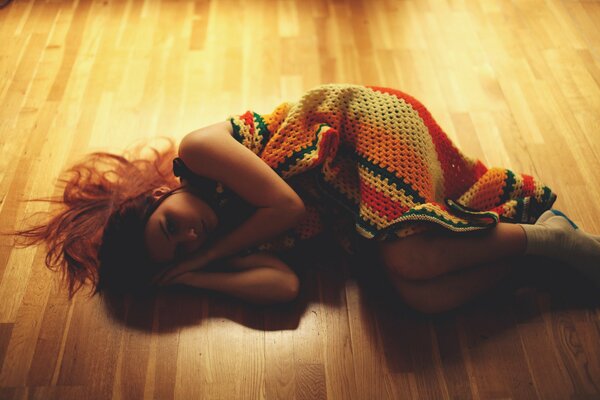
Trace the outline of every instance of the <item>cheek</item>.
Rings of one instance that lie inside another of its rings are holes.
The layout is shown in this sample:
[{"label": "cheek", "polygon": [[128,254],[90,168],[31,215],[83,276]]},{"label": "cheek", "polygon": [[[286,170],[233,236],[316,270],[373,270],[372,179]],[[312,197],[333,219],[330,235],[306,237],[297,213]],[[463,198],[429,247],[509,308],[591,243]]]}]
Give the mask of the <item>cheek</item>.
[{"label": "cheek", "polygon": [[162,262],[170,256],[165,252],[169,246],[164,237],[161,229],[158,223],[158,220],[154,220],[145,235],[145,244],[151,259],[155,262]]}]

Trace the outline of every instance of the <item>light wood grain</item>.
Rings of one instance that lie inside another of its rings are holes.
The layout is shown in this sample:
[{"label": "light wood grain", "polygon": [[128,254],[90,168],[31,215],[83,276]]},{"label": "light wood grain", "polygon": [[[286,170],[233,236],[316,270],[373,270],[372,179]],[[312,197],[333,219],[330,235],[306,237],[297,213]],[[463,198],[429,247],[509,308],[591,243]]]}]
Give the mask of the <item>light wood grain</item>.
[{"label": "light wood grain", "polygon": [[[497,165],[536,175],[560,194],[556,207],[566,210],[582,228],[600,235],[600,78],[600,2],[581,0],[322,0],[200,0],[196,1],[138,0],[15,1],[0,11],[0,232],[23,227],[25,217],[48,206],[22,200],[56,194],[55,182],[60,171],[87,152],[99,149],[117,151],[140,139],[163,135],[181,139],[187,132],[251,108],[263,113],[321,83],[347,82],[399,88],[421,99],[460,149],[492,166]],[[377,399],[443,398],[480,399],[499,398],[532,399],[594,398],[600,396],[600,323],[597,291],[559,265],[547,264],[523,267],[500,289],[459,310],[439,316],[419,316],[401,304],[372,260],[345,260],[338,251],[296,266],[302,279],[301,296],[294,304],[268,308],[252,307],[223,296],[193,291],[165,294],[153,299],[111,303],[79,294],[71,303],[43,263],[43,249],[16,249],[9,236],[0,236],[0,399],[158,398]]]}]

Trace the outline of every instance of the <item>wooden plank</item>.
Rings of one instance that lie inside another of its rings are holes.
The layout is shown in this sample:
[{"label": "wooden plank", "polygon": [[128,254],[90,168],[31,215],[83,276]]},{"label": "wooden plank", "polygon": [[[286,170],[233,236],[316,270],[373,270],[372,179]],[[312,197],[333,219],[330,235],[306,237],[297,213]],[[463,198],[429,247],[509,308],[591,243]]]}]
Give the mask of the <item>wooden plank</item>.
[{"label": "wooden plank", "polygon": [[433,321],[433,327],[438,344],[439,351],[439,355],[443,377],[447,391],[443,394],[450,398],[472,399],[476,397],[470,383],[469,374],[466,361],[463,357],[462,346],[457,327],[461,320],[456,318],[456,314],[450,314]]},{"label": "wooden plank", "polygon": [[40,330],[27,379],[28,383],[34,386],[48,386],[52,384],[61,360],[64,349],[64,342],[69,326],[68,321],[72,308],[72,304],[68,299],[62,287],[54,284],[54,288],[51,292],[43,314]]},{"label": "wooden plank", "polygon": [[325,363],[323,350],[325,325],[324,316],[324,309],[320,299],[322,295],[318,270],[324,267],[322,263],[313,263],[307,261],[297,265],[293,264],[300,277],[301,282],[300,297],[296,300],[297,306],[295,312],[286,317],[286,321],[294,321],[292,336],[295,377],[295,391],[294,396],[298,399],[323,399],[327,398]]},{"label": "wooden plank", "polygon": [[13,303],[14,310],[14,317],[15,323],[12,330],[7,350],[2,360],[2,367],[0,371],[0,387],[15,386],[25,386],[33,357],[41,326],[41,316],[45,307],[51,282],[48,278],[49,273],[40,262],[38,257],[36,262],[23,294],[18,292],[18,301]]},{"label": "wooden plank", "polygon": [[588,396],[596,394],[600,392],[598,369],[599,369],[599,361],[593,352],[583,351],[584,347],[590,349],[589,341],[593,347],[597,347],[597,344],[592,341],[597,340],[598,334],[587,321],[580,321],[581,317],[581,312],[573,312],[569,313],[555,312],[552,317],[552,331],[559,354],[574,388],[574,392],[576,396]]},{"label": "wooden plank", "polygon": [[[168,135],[178,139],[189,131],[248,109],[266,113],[282,101],[295,101],[303,91],[321,83],[345,82],[395,87],[419,97],[465,154],[537,176],[560,195],[556,206],[567,211],[583,229],[600,234],[600,206],[589,200],[600,196],[600,141],[599,137],[600,69],[598,58],[600,3],[592,1],[407,0],[271,2],[266,0],[94,1],[63,2],[15,1],[0,11],[0,212],[0,233],[22,226],[24,217],[47,206],[21,203],[26,198],[55,194],[54,179],[63,167],[91,149],[120,149],[139,138]],[[568,269],[543,264],[521,271],[535,288],[477,302],[442,316],[421,316],[402,305],[372,260],[352,260],[354,267],[338,254],[299,266],[303,293],[294,304],[271,308],[252,307],[233,299],[199,291],[167,292],[142,302],[105,302],[79,295],[70,303],[43,264],[43,249],[15,250],[10,236],[0,235],[0,398],[298,398],[596,398],[600,392],[600,318],[594,290]]]},{"label": "wooden plank", "polygon": [[323,270],[320,279],[321,300],[324,304],[323,310],[324,316],[323,346],[326,380],[327,398],[343,398],[350,399],[357,398],[358,393],[355,378],[356,374],[351,344],[351,338],[344,282],[347,276],[344,264],[333,264],[331,267]]},{"label": "wooden plank", "polygon": [[[484,307],[477,307],[461,327],[468,350],[468,356],[472,365],[477,366],[472,370],[480,398],[536,398],[537,396],[532,378],[527,367],[527,361],[517,332],[511,329],[514,324],[514,317],[509,307],[505,305],[491,304],[486,303]],[[483,313],[495,315],[493,318],[483,318]]]},{"label": "wooden plank", "polygon": [[62,386],[86,386],[96,391],[98,397],[108,397],[112,395],[120,346],[123,330],[116,327],[112,322],[124,316],[123,311],[117,309],[118,303],[108,308],[99,297],[89,300],[82,295],[78,295],[73,310],[63,356],[56,384]]},{"label": "wooden plank", "polygon": [[113,388],[112,397],[118,399],[143,398],[147,387],[152,383],[146,381],[150,363],[152,332],[154,316],[154,298],[137,298],[131,300],[126,306],[125,316],[123,334],[118,352],[117,368]]},{"label": "wooden plank", "polygon": [[0,323],[0,360],[4,360],[10,341],[14,324],[10,323]]},{"label": "wooden plank", "polygon": [[77,3],[77,7],[73,15],[72,21],[70,25],[69,31],[65,39],[65,50],[63,59],[61,63],[57,77],[48,96],[48,101],[61,101],[76,61],[79,55],[80,47],[82,43],[82,39],[86,27],[87,19],[92,2]]},{"label": "wooden plank", "polygon": [[516,306],[516,310],[519,320],[524,322],[519,323],[518,327],[524,351],[526,355],[528,368],[533,378],[537,393],[540,398],[563,398],[570,397],[574,391],[573,386],[563,363],[556,349],[556,343],[547,323],[548,299],[541,299],[533,289],[522,293]]}]

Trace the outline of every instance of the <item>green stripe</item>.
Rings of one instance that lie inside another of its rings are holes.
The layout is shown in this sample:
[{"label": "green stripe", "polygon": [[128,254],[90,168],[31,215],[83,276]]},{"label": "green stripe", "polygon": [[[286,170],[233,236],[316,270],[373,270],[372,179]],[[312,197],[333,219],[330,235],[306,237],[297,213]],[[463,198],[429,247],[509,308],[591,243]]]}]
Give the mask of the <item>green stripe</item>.
[{"label": "green stripe", "polygon": [[311,153],[317,149],[317,144],[312,144],[314,145],[309,146],[294,153],[290,156],[282,163],[275,168],[275,171],[280,175],[289,170],[293,166],[297,164],[307,153]]},{"label": "green stripe", "polygon": [[269,139],[271,135],[263,119],[259,114],[254,112],[253,114],[255,123],[258,127],[259,131],[259,133],[261,136],[261,149],[263,149]]},{"label": "green stripe", "polygon": [[[349,146],[340,145],[338,152],[353,159],[359,165],[370,171],[379,179],[383,181],[387,180],[388,185],[394,185],[399,190],[403,190],[406,195],[412,198],[414,203],[425,203],[426,199],[419,194],[420,193],[402,178],[387,170],[375,164],[366,158],[356,153],[354,149]],[[274,170],[281,175],[292,167],[308,153],[317,150],[318,136],[323,128],[328,125],[321,124],[317,132],[317,138],[312,145],[294,153],[278,166]]]},{"label": "green stripe", "polygon": [[233,136],[238,142],[243,143],[243,138],[240,133],[240,128],[235,122],[234,118],[230,118],[230,122],[232,126],[233,130]]},{"label": "green stripe", "polygon": [[316,133],[316,137],[313,144],[300,150],[295,152],[282,163],[275,168],[275,171],[280,175],[289,170],[292,166],[296,165],[299,160],[303,159],[306,154],[317,150],[317,147],[319,136],[323,128],[327,126],[326,124],[321,124],[318,129]]},{"label": "green stripe", "polygon": [[[358,154],[349,146],[341,145],[338,151],[342,153],[338,157],[345,156],[349,157],[360,165],[373,173],[379,180],[386,181],[388,185],[394,185],[399,190],[403,190],[406,196],[412,197],[413,202],[420,204],[426,203],[426,199],[419,194],[411,185],[393,173],[375,164],[371,161]],[[355,216],[359,217],[359,211],[358,206],[352,199],[347,197],[337,189],[327,182],[321,174],[318,174],[318,182],[325,193],[335,201],[349,211]],[[327,125],[321,124],[318,129],[316,134],[316,138],[313,144],[300,150],[295,152],[282,163],[274,169],[280,175],[289,170],[308,154],[317,150],[318,138],[322,131]],[[365,220],[358,222],[362,229],[373,234],[377,233],[377,227],[369,221]]]},{"label": "green stripe", "polygon": [[523,213],[524,213],[524,201],[521,197],[515,200],[517,201],[516,208],[516,213],[515,220],[522,223],[525,222]]},{"label": "green stripe", "polygon": [[374,238],[380,234],[380,231],[378,231],[376,225],[359,215],[358,216],[357,220],[355,223],[363,230],[371,234]]},{"label": "green stripe", "polygon": [[546,186],[544,186],[543,189],[542,200],[542,204],[545,204],[549,202],[552,196],[552,193],[550,189]]},{"label": "green stripe", "polygon": [[504,183],[505,184],[504,188],[503,193],[500,200],[500,204],[502,204],[506,202],[511,198],[511,194],[513,193],[514,187],[516,181],[515,176],[513,172],[509,170],[505,170],[507,174],[507,177]]},{"label": "green stripe", "polygon": [[338,151],[352,158],[359,165],[373,173],[379,179],[383,181],[387,180],[387,185],[394,185],[399,190],[403,190],[406,195],[412,198],[414,203],[426,203],[426,199],[420,195],[418,191],[416,190],[402,178],[393,173],[388,170],[377,165],[368,159],[357,153],[355,149],[349,146],[342,144]]},{"label": "green stripe", "polygon": [[399,190],[403,190],[406,195],[412,198],[414,203],[425,203],[426,199],[419,194],[414,188],[401,177],[399,177],[393,173],[375,164],[371,161],[357,154],[355,155],[358,159],[358,164],[374,173],[379,179],[383,181],[387,180],[389,185],[394,185]]}]

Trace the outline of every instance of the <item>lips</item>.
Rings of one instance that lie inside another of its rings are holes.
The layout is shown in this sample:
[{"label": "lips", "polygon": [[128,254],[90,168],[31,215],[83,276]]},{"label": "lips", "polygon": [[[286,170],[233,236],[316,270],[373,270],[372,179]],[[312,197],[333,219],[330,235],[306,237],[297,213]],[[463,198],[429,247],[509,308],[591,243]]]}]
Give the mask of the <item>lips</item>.
[{"label": "lips", "polygon": [[198,237],[196,240],[188,242],[185,246],[185,250],[186,254],[191,254],[197,251],[201,246],[204,241],[204,238],[202,238]]}]

